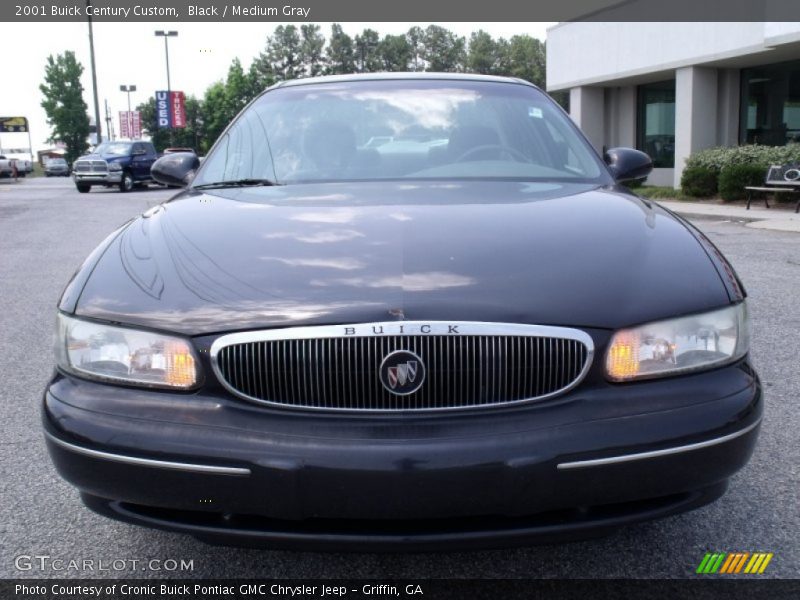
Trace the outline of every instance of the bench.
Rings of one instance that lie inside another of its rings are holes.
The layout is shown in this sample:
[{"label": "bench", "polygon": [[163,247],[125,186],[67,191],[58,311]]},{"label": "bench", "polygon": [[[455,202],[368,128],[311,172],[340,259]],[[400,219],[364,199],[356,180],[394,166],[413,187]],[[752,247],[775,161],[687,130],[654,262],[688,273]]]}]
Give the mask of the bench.
[{"label": "bench", "polygon": [[[751,205],[753,192],[762,192],[775,195],[782,193],[800,194],[800,166],[791,164],[789,165],[774,165],[770,167],[765,178],[765,186],[746,186],[747,196],[747,202],[746,209],[749,210]],[[768,195],[764,195],[765,208],[769,208],[768,199]],[[795,208],[795,213],[800,212],[800,197]]]}]

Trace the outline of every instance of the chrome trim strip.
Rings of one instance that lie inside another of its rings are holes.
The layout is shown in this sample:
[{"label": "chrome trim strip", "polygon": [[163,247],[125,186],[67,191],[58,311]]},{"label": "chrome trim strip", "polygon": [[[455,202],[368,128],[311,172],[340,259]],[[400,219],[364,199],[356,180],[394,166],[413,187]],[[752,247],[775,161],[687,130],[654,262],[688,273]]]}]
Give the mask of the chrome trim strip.
[{"label": "chrome trim strip", "polygon": [[[492,407],[502,407],[542,401],[565,393],[579,385],[589,372],[593,361],[595,349],[592,337],[582,330],[552,326],[490,322],[434,321],[394,321],[383,322],[273,329],[234,333],[221,336],[212,343],[209,353],[213,372],[222,386],[233,395],[254,403],[282,409],[354,413],[376,412],[383,413],[414,412],[418,413],[476,409]],[[551,337],[568,339],[580,342],[586,347],[586,361],[578,377],[567,386],[552,393],[512,401],[448,407],[395,409],[373,408],[343,408],[312,406],[299,406],[264,400],[244,394],[228,383],[219,366],[218,356],[223,349],[231,345],[267,341],[322,339],[341,339],[371,337],[393,338],[399,336],[449,336],[465,335],[480,336],[527,336],[536,338]]]},{"label": "chrome trim strip", "polygon": [[49,432],[44,432],[47,439],[59,446],[76,453],[95,458],[139,466],[222,475],[235,476],[248,476],[252,473],[249,468],[226,467],[219,466],[176,462],[148,459],[116,454],[95,450],[72,444],[59,439]]},{"label": "chrome trim strip", "polygon": [[[583,331],[571,328],[537,325],[485,322],[417,321],[394,321],[369,323],[273,329],[236,333],[221,336],[214,341],[211,348],[212,356],[224,346],[235,344],[266,341],[332,338],[409,336],[418,335],[477,335],[512,336],[557,337],[580,341],[593,350],[592,338]],[[373,328],[384,329],[376,334]],[[451,328],[457,329],[454,333]]]},{"label": "chrome trim strip", "polygon": [[647,452],[580,461],[561,463],[557,465],[557,470],[564,470],[585,468],[615,464],[660,457],[692,451],[724,443],[744,435],[756,428],[762,422],[760,417],[756,422],[739,431],[717,438],[696,443],[659,450]]}]

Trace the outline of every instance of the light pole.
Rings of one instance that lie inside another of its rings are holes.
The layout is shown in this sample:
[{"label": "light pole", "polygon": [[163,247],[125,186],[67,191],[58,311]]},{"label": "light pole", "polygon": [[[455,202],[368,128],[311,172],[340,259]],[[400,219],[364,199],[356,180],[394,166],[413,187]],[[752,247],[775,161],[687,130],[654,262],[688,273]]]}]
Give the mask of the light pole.
[{"label": "light pole", "polygon": [[132,126],[133,124],[131,109],[130,93],[136,91],[136,85],[120,85],[120,91],[127,93],[127,98],[128,110],[126,118],[129,138],[133,139],[134,138]]},{"label": "light pole", "polygon": [[169,37],[178,37],[178,31],[168,31],[158,30],[154,32],[156,37],[164,37],[165,49],[166,64],[167,76],[167,91],[170,92],[171,90],[170,73],[169,63],[168,40]]},{"label": "light pole", "polygon": [[[96,126],[96,142],[98,146],[102,141],[101,126],[99,116],[100,115],[98,98],[94,48],[92,20],[91,16],[88,10],[87,11],[87,17],[89,29],[90,55],[91,68],[93,92],[95,118]],[[90,0],[86,0],[87,9],[90,4]]]},{"label": "light pole", "polygon": [[[158,30],[154,32],[156,37],[164,37],[166,62],[167,78],[167,89],[168,99],[171,90],[168,44],[168,37],[178,37],[178,31],[168,31]],[[169,136],[171,145],[173,145],[174,141],[173,129],[170,127]]]}]

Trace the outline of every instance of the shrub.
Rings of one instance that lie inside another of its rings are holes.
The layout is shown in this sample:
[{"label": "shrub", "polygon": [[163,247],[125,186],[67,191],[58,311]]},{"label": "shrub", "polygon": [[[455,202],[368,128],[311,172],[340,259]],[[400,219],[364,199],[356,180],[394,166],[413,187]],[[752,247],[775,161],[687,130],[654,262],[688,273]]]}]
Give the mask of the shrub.
[{"label": "shrub", "polygon": [[718,172],[710,167],[698,165],[688,166],[684,169],[681,179],[681,189],[683,193],[689,196],[702,198],[711,197],[717,193],[718,181]]},{"label": "shrub", "polygon": [[633,180],[625,182],[625,186],[630,189],[636,189],[641,188],[644,184],[645,180],[639,179],[635,180]]},{"label": "shrub", "polygon": [[763,186],[766,169],[763,165],[749,164],[734,164],[724,166],[720,171],[718,183],[720,196],[726,201],[733,200],[739,200],[746,197],[745,186]]},{"label": "shrub", "polygon": [[700,166],[711,169],[718,173],[726,166],[745,164],[758,165],[762,166],[765,172],[769,166],[794,162],[800,162],[800,143],[791,143],[785,146],[746,145],[735,147],[718,147],[706,149],[693,154],[686,160],[686,168]]}]

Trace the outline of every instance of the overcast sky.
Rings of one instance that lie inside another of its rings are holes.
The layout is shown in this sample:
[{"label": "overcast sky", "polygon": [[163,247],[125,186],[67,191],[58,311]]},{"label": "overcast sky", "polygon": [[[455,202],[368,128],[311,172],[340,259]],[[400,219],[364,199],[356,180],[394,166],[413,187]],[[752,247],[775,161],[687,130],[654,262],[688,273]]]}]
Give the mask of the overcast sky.
[{"label": "overcast sky", "polygon": [[[132,106],[144,101],[156,91],[167,88],[163,38],[154,37],[154,30],[177,30],[180,36],[169,39],[171,88],[201,97],[209,84],[224,77],[233,58],[238,57],[246,70],[254,57],[264,49],[266,37],[281,23],[93,23],[100,109],[104,137],[106,133],[104,101],[108,100],[112,116],[127,108],[127,95],[118,89],[121,84],[135,84],[138,91],[130,95]],[[84,97],[93,119],[94,112],[92,94],[87,23],[3,23],[0,47],[3,53],[2,72],[3,83],[0,87],[0,116],[25,116],[29,119],[34,151],[51,146],[45,142],[50,133],[41,104],[40,90],[47,56],[73,50],[85,69],[83,77]],[[525,33],[545,41],[547,27],[555,23],[437,23],[467,38],[471,32],[482,28],[496,38]],[[341,23],[345,32],[353,36],[369,26],[382,35],[405,33],[413,24],[425,27],[431,23]],[[21,134],[0,134],[0,144],[4,149],[28,146],[27,137]],[[331,23],[319,23],[327,40]],[[118,118],[114,128],[119,131]]]}]

